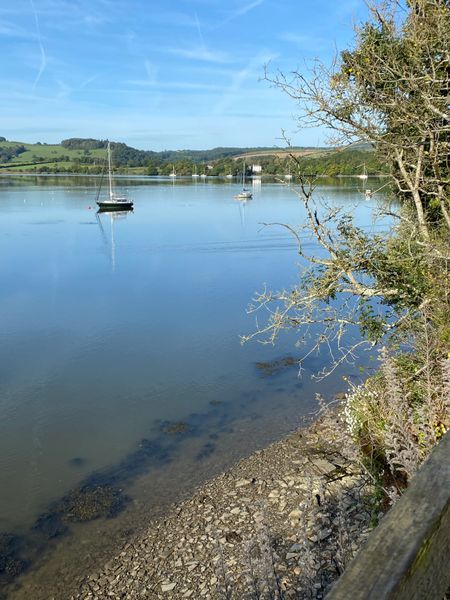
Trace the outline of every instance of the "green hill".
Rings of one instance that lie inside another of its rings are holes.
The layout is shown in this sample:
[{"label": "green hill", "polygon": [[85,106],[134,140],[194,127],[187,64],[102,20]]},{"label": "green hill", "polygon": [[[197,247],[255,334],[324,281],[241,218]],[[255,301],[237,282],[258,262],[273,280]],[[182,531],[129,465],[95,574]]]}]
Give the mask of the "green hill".
[{"label": "green hill", "polygon": [[[362,161],[372,173],[380,172],[381,168],[370,148],[364,148],[360,145],[344,150],[320,148],[292,148],[288,151],[284,149],[264,147],[253,148],[219,147],[207,150],[167,150],[158,152],[137,149],[120,142],[111,142],[115,170],[122,173],[156,175],[168,175],[174,167],[178,175],[191,175],[196,168],[199,174],[204,172],[211,175],[241,174],[244,160],[248,165],[256,162],[262,165],[264,174],[277,174],[285,172],[289,153],[293,153],[310,174],[334,175],[339,174],[358,174]],[[19,141],[10,141],[0,137],[0,172],[78,173],[100,173],[105,167],[107,141],[88,138],[70,138],[58,144],[35,143],[31,144]]]}]

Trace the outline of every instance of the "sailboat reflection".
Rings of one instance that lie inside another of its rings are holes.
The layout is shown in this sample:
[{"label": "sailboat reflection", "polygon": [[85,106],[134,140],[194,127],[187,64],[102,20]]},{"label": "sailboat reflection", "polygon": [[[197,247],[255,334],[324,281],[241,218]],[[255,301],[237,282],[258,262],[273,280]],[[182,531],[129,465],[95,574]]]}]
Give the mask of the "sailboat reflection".
[{"label": "sailboat reflection", "polygon": [[239,210],[241,226],[242,229],[245,230],[245,207],[247,203],[247,200],[242,200],[240,201],[239,202]]},{"label": "sailboat reflection", "polygon": [[[115,227],[115,221],[126,219],[130,213],[133,213],[133,209],[120,211],[116,210],[108,211],[104,209],[99,209],[96,213],[96,217],[105,247],[110,247],[110,255],[112,270],[114,273],[116,264],[116,258]],[[109,215],[110,219],[110,238],[109,240],[100,217],[104,215]]]}]

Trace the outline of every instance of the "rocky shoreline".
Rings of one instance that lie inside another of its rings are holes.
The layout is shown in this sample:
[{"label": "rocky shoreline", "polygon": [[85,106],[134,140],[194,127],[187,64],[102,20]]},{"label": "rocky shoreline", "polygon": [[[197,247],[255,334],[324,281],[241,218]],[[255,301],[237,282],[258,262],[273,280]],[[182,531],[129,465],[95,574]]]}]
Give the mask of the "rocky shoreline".
[{"label": "rocky shoreline", "polygon": [[232,468],[199,488],[191,498],[175,506],[167,517],[152,523],[137,537],[127,542],[101,570],[87,577],[71,600],[100,600],[105,598],[138,599],[168,599],[203,598],[207,599],[324,598],[329,589],[368,535],[373,517],[372,488],[365,474],[352,458],[352,442],[344,433],[339,410],[327,411],[317,421],[241,461]]}]

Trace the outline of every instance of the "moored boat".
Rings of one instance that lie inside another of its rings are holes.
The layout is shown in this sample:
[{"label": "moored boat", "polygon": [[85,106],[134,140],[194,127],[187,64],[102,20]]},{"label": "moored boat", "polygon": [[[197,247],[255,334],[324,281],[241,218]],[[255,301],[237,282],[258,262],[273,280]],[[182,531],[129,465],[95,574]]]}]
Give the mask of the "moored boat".
[{"label": "moored boat", "polygon": [[101,181],[97,196],[96,203],[98,206],[100,211],[124,211],[133,209],[133,201],[122,194],[115,193],[112,171],[112,166],[110,142],[108,142],[107,150],[108,158],[108,169],[109,191],[109,197],[101,200],[99,198],[101,187]]},{"label": "moored boat", "polygon": [[243,165],[243,177],[242,175],[243,181],[243,186],[242,191],[235,195],[235,199],[242,200],[252,199],[253,195],[251,191],[245,188],[245,162]]}]

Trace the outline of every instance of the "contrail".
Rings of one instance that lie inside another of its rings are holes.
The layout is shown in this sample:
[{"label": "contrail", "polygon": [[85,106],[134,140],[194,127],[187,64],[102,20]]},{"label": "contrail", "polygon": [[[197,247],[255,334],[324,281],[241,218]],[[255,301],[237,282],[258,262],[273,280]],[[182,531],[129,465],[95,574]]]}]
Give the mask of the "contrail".
[{"label": "contrail", "polygon": [[40,46],[41,58],[41,62],[38,73],[36,77],[32,88],[33,93],[46,67],[47,61],[46,54],[42,42],[38,16],[34,4],[33,0],[30,0],[30,2],[35,19],[37,33],[39,48]]},{"label": "contrail", "polygon": [[199,21],[197,13],[195,11],[195,19],[199,36],[200,41],[202,48],[205,48],[205,44],[201,29],[200,21]]},{"label": "contrail", "polygon": [[254,0],[254,1],[246,5],[245,5],[239,9],[233,14],[232,18],[237,18],[235,17],[241,16],[249,12],[264,2],[264,0]]}]

